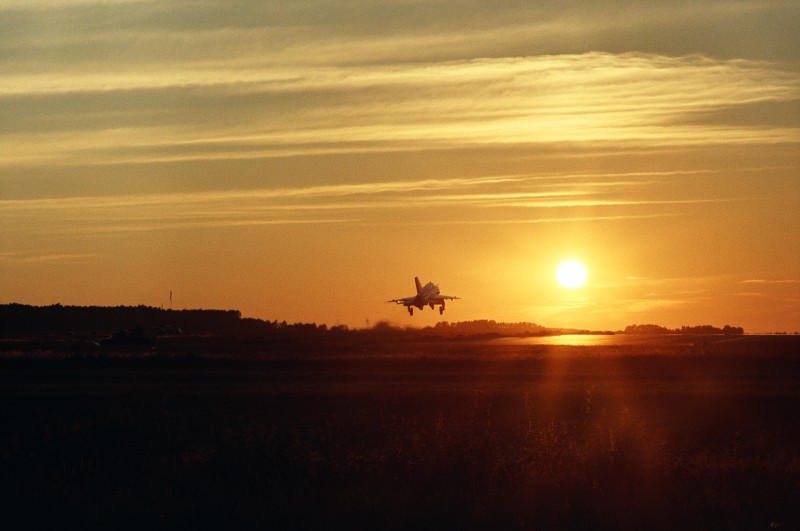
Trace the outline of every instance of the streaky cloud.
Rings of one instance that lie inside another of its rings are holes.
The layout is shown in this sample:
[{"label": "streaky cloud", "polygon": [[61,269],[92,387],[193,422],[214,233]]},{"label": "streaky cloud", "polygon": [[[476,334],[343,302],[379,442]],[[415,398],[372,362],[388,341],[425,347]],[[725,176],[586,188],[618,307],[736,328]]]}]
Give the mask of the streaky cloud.
[{"label": "streaky cloud", "polygon": [[25,252],[14,252],[10,253],[4,253],[0,254],[0,263],[33,264],[75,263],[78,263],[98,257],[94,254],[67,253],[59,254],[37,254]]},{"label": "streaky cloud", "polygon": [[770,280],[764,279],[750,279],[741,281],[742,284],[761,284],[765,285],[772,284],[800,284],[800,279],[774,279]]},{"label": "streaky cloud", "polygon": [[[720,113],[756,102],[800,102],[800,75],[764,61],[718,60],[700,56],[669,57],[637,53],[614,54],[595,52],[583,54],[482,59],[427,64],[284,66],[227,64],[137,69],[68,71],[0,75],[0,98],[48,98],[66,92],[103,95],[121,101],[105,110],[77,107],[70,113],[53,113],[46,106],[36,118],[44,127],[53,118],[65,121],[56,132],[17,133],[13,127],[16,114],[8,117],[4,139],[11,148],[0,159],[0,164],[11,165],[34,161],[80,164],[136,163],[269,157],[355,150],[420,149],[514,144],[609,143],[642,149],[668,145],[749,144],[800,143],[800,125],[728,123],[719,119]],[[169,108],[168,102],[188,89],[188,102],[197,97],[195,112]],[[251,117],[232,124],[205,110],[217,102],[232,116]],[[90,112],[94,127],[71,129],[69,123],[80,119]],[[143,122],[141,116],[159,100],[166,107]],[[134,111],[122,116],[117,109],[127,106]],[[269,115],[281,116],[280,120],[257,119]],[[713,114],[716,118],[706,123],[701,118]]]},{"label": "streaky cloud", "polygon": [[[528,225],[558,223],[595,222],[600,221],[615,221],[637,219],[653,219],[675,217],[682,215],[678,213],[658,213],[656,214],[638,214],[622,215],[600,216],[573,216],[538,218],[483,219],[467,219],[420,221],[397,221],[391,223],[412,226],[419,225],[426,226],[437,225],[435,226],[480,225]],[[381,224],[381,222],[371,222],[371,224]]]},{"label": "streaky cloud", "polygon": [[[382,181],[289,187],[131,195],[0,200],[0,210],[13,216],[31,230],[64,233],[93,233],[219,227],[272,226],[298,224],[337,224],[370,225],[390,223],[408,225],[506,225],[595,222],[676,217],[689,213],[681,207],[742,201],[736,197],[673,199],[654,198],[663,183],[654,178],[659,172],[604,174],[616,178],[604,179],[585,174],[499,175],[458,178]],[[563,215],[534,215],[520,212],[563,211]],[[413,221],[407,221],[408,211],[414,211]],[[3,232],[16,231],[11,227],[5,227]],[[676,172],[662,172],[667,178]],[[655,211],[652,207],[673,207]]]},{"label": "streaky cloud", "polygon": [[190,193],[87,197],[81,196],[56,198],[0,200],[0,208],[7,210],[53,210],[83,208],[109,208],[190,204],[253,201],[268,199],[339,197],[358,195],[378,195],[393,193],[425,192],[518,182],[524,178],[512,176],[439,179],[429,179],[413,181],[392,181],[360,183],[349,183],[303,187],[264,189],[252,189],[212,192],[196,192]]},{"label": "streaky cloud", "polygon": [[240,220],[210,220],[178,221],[105,225],[56,229],[46,231],[47,233],[65,235],[88,234],[131,233],[141,232],[175,230],[194,230],[198,229],[262,227],[273,226],[346,224],[358,223],[358,219],[349,218],[305,219],[296,219],[285,218],[269,220],[260,219]]}]

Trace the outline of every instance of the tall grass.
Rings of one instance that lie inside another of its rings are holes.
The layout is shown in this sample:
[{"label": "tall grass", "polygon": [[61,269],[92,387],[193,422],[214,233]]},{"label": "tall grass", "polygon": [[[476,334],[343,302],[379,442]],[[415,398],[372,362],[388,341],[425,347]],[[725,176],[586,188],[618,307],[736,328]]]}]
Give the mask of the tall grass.
[{"label": "tall grass", "polygon": [[556,359],[547,354],[470,362],[413,357],[391,363],[326,363],[181,367],[104,366],[100,369],[17,370],[29,383],[11,385],[12,373],[4,375],[0,441],[1,491],[0,521],[22,527],[145,528],[286,528],[645,529],[788,529],[800,527],[800,421],[800,369],[785,359],[738,361],[712,356],[594,356],[584,349]]}]

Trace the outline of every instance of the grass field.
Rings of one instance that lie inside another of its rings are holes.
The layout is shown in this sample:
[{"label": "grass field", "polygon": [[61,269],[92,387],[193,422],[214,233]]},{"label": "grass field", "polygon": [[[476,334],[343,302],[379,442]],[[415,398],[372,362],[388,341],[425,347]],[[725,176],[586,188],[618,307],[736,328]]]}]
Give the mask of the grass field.
[{"label": "grass field", "polygon": [[226,359],[225,352],[202,351],[201,355],[88,357],[8,356],[0,360],[0,495],[2,528],[279,528],[632,529],[800,529],[800,340],[789,337],[695,342],[656,341],[626,345],[578,346],[466,341],[309,347],[307,356],[297,348],[264,346],[262,354]]}]

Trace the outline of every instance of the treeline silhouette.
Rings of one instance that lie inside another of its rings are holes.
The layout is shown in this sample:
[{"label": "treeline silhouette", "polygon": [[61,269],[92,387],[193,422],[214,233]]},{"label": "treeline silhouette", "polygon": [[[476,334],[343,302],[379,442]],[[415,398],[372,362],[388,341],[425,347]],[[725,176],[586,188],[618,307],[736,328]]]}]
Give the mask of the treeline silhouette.
[{"label": "treeline silhouette", "polygon": [[299,337],[362,335],[368,337],[436,337],[451,338],[463,336],[526,336],[565,333],[591,333],[587,330],[553,329],[529,322],[505,323],[488,320],[478,320],[450,323],[445,321],[426,328],[403,328],[382,320],[367,329],[351,329],[344,325],[329,327],[325,324],[307,323],[291,323],[242,317],[238,310],[210,310],[206,309],[176,310],[143,306],[118,306],[114,307],[54,305],[46,306],[15,304],[0,305],[0,337],[41,336],[45,335],[96,338],[106,337],[129,338],[165,335],[219,335],[243,337],[266,336]]},{"label": "treeline silhouette", "polygon": [[[363,329],[351,329],[344,325],[329,327],[325,324],[281,322],[242,317],[238,310],[211,310],[205,309],[175,310],[143,306],[118,306],[114,307],[54,305],[46,306],[33,306],[13,303],[0,306],[0,337],[74,337],[91,339],[112,338],[120,340],[162,336],[189,335],[210,335],[236,337],[306,338],[327,337],[377,339],[418,339],[468,337],[537,336],[567,334],[610,334],[614,332],[559,328],[549,328],[530,322],[506,323],[489,320],[476,320],[450,323],[445,321],[423,328],[402,328],[386,321],[380,321],[371,327]],[[630,325],[624,332],[630,334],[744,334],[743,328],[727,326],[718,329],[710,325],[687,327],[673,330],[656,325]]]},{"label": "treeline silhouette", "polygon": [[168,310],[141,305],[108,307],[94,306],[69,306],[58,304],[43,307],[18,304],[0,305],[0,336],[10,337],[48,335],[69,335],[89,337],[99,337],[126,332],[135,336],[173,334],[244,334],[268,328],[271,324],[255,319],[242,318],[238,310]]},{"label": "treeline silhouette", "polygon": [[698,335],[712,335],[716,334],[731,335],[740,335],[744,334],[744,329],[740,327],[733,327],[726,324],[722,328],[718,328],[711,325],[689,326],[682,326],[681,328],[671,329],[653,324],[634,325],[626,326],[624,333],[629,334],[644,334],[648,335],[671,334]]},{"label": "treeline silhouette", "polygon": [[475,320],[450,323],[443,321],[431,327],[426,328],[422,331],[441,337],[476,336],[486,335],[491,336],[515,336],[524,337],[569,334],[610,334],[614,332],[567,328],[550,328],[529,322],[508,323],[491,320]]}]

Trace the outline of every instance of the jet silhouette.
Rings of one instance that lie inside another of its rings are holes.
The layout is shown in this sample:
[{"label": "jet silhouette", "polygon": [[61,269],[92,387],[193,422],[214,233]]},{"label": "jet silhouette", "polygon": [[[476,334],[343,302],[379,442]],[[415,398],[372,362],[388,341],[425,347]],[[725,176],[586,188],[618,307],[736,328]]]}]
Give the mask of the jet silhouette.
[{"label": "jet silhouette", "polygon": [[413,307],[423,310],[426,305],[433,309],[436,305],[440,305],[439,313],[443,314],[445,307],[445,300],[450,300],[459,299],[459,297],[442,295],[437,285],[430,282],[423,287],[420,282],[419,278],[415,277],[415,282],[417,294],[414,296],[390,300],[386,302],[393,302],[399,304],[403,304],[408,310],[409,314],[413,316]]}]

